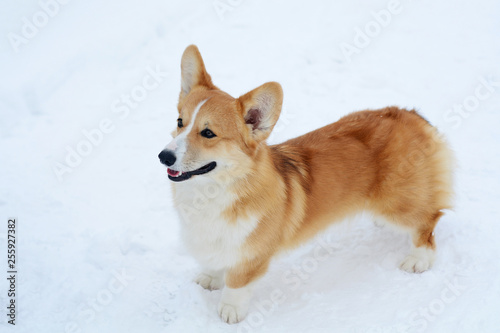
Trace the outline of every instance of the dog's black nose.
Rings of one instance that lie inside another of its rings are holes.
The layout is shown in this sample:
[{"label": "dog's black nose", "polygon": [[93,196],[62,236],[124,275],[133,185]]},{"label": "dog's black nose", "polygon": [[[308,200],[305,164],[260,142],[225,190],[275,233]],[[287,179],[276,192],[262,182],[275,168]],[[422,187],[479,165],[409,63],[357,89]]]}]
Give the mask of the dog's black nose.
[{"label": "dog's black nose", "polygon": [[168,150],[162,150],[158,156],[160,160],[161,163],[167,165],[167,166],[171,166],[175,163],[176,159],[175,155],[170,151]]}]

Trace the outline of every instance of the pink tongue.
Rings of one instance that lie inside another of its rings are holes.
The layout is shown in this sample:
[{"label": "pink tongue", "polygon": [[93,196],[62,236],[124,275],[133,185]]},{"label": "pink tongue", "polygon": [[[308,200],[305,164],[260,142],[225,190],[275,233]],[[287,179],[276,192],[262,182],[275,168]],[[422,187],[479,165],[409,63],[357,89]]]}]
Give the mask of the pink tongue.
[{"label": "pink tongue", "polygon": [[176,171],[168,168],[167,171],[169,175],[174,177],[178,175],[180,172],[181,171]]}]

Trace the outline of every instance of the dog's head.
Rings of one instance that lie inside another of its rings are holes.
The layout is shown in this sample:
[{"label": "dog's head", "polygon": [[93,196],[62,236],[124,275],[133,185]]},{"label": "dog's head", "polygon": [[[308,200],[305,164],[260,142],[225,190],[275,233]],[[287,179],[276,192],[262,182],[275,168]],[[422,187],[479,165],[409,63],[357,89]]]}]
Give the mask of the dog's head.
[{"label": "dog's head", "polygon": [[193,177],[208,174],[230,173],[235,170],[248,170],[252,165],[254,156],[260,145],[270,134],[279,117],[281,110],[283,95],[280,84],[275,82],[268,82],[249,92],[237,98],[232,97],[215,86],[205,68],[204,63],[198,48],[194,45],[189,45],[183,53],[181,64],[181,89],[179,97],[177,127],[172,134],[174,138],[159,154],[160,162],[167,166],[169,179],[176,182],[184,181]]}]

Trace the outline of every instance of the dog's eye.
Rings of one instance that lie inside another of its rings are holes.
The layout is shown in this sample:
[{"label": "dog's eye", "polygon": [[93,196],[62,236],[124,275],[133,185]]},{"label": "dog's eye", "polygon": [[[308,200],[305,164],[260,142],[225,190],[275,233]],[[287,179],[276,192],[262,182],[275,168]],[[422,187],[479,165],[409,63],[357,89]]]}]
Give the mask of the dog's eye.
[{"label": "dog's eye", "polygon": [[201,135],[202,136],[206,138],[212,138],[216,136],[210,129],[205,129],[200,133]]},{"label": "dog's eye", "polygon": [[181,118],[179,118],[177,119],[178,127],[181,128],[183,127],[183,123]]}]

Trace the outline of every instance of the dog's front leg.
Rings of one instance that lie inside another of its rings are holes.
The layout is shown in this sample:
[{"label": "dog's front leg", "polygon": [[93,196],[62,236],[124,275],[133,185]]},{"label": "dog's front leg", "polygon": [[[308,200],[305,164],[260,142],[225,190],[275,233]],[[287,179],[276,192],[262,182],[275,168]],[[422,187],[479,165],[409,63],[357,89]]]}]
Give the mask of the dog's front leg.
[{"label": "dog's front leg", "polygon": [[256,280],[266,272],[269,264],[269,261],[252,260],[254,261],[248,261],[228,270],[225,277],[226,285],[223,290],[221,300],[218,307],[218,311],[221,318],[224,322],[231,324],[237,323],[244,319],[248,311],[249,306],[253,293],[253,287]]}]

